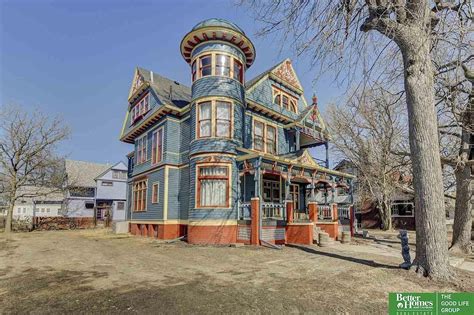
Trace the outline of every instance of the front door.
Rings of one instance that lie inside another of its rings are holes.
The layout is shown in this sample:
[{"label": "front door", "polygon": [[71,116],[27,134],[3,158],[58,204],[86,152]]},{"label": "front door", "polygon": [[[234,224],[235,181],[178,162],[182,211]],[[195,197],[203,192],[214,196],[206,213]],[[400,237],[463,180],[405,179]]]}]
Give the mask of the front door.
[{"label": "front door", "polygon": [[290,191],[291,197],[293,201],[293,206],[295,210],[299,210],[300,205],[299,198],[299,185],[297,184],[291,184],[290,187]]}]

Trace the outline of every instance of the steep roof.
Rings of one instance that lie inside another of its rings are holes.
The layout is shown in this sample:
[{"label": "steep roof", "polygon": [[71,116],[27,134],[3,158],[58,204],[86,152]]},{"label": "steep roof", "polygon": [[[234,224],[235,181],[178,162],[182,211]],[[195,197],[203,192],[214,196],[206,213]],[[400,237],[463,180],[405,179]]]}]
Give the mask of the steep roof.
[{"label": "steep roof", "polygon": [[81,187],[96,187],[95,178],[106,170],[110,168],[111,164],[102,164],[90,162],[81,161],[73,160],[66,160],[65,163],[66,172],[68,177],[68,183],[70,186]]},{"label": "steep roof", "polygon": [[190,103],[191,97],[191,88],[180,83],[174,80],[169,79],[151,71],[137,66],[137,71],[142,77],[145,82],[147,82],[163,103],[173,105],[181,108],[185,106]]},{"label": "steep roof", "polygon": [[103,176],[108,172],[111,170],[127,171],[128,169],[124,162],[121,161],[109,167],[105,170],[99,174],[94,178],[95,180],[98,179]]}]

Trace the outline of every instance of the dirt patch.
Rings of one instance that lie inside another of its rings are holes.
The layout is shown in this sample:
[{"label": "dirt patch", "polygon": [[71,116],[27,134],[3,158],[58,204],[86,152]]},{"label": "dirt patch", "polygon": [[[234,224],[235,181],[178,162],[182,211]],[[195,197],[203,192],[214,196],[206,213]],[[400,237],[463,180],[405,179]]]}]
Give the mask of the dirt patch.
[{"label": "dirt patch", "polygon": [[194,246],[181,242],[170,244],[139,237],[119,236],[107,233],[103,230],[82,231],[56,231],[15,234],[10,245],[2,245],[4,240],[0,240],[0,313],[116,313],[270,313],[311,312],[328,314],[333,313],[386,313],[388,292],[401,291],[474,291],[474,274],[459,271],[459,283],[435,283],[426,279],[415,277],[408,272],[397,268],[401,258],[359,252],[357,248],[365,245],[343,245],[326,248],[319,248],[315,246],[288,246],[281,250],[245,246],[239,248],[204,246]]}]

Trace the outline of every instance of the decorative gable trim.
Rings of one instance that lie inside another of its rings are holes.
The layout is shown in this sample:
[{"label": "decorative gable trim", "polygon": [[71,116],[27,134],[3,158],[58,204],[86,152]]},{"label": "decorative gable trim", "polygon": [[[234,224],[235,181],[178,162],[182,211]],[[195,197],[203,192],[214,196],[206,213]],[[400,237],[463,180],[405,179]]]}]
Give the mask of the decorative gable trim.
[{"label": "decorative gable trim", "polygon": [[290,59],[287,59],[281,63],[281,64],[271,71],[271,78],[277,81],[281,81],[284,85],[288,85],[291,89],[291,86],[294,90],[295,88],[299,95],[300,94],[304,93],[301,83],[300,83],[296,74],[292,66]]},{"label": "decorative gable trim", "polygon": [[300,164],[309,165],[310,165],[314,167],[317,167],[318,165],[314,160],[307,150],[306,149],[302,152],[304,153],[294,161],[298,163]]},{"label": "decorative gable trim", "polygon": [[129,91],[128,100],[130,101],[131,98],[135,95],[139,93],[138,91],[145,87],[144,84],[146,83],[144,78],[139,72],[137,67],[135,70],[134,77],[132,81],[132,84]]}]

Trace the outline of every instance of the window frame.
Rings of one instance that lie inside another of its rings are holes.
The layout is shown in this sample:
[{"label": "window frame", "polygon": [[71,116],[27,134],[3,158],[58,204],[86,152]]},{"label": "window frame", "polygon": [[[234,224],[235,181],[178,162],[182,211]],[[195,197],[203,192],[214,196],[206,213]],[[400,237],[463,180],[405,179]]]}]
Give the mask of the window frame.
[{"label": "window frame", "polygon": [[163,161],[164,151],[164,126],[162,126],[151,132],[153,133],[151,138],[152,144],[151,165],[155,165]]},{"label": "window frame", "polygon": [[[275,126],[269,125],[267,124],[265,127],[265,151],[266,153],[275,154],[277,153],[277,129]],[[269,134],[268,129],[271,128],[274,130],[273,148],[273,152],[269,152],[268,147],[270,141],[268,140],[270,139],[268,135]]]},{"label": "window frame", "polygon": [[[191,72],[192,82],[193,82],[204,77],[213,76],[217,76],[229,78],[237,81],[242,84],[244,84],[245,68],[244,62],[235,56],[231,54],[223,52],[204,52],[196,57],[195,56],[191,63]],[[229,63],[227,67],[222,67],[228,69],[228,75],[222,74],[218,74],[218,68],[222,68],[218,65],[218,56],[223,56],[229,59]],[[202,59],[209,57],[211,61],[210,65],[202,66]],[[202,76],[202,69],[210,67],[211,71],[209,75]]]},{"label": "window frame", "polygon": [[[232,109],[233,111],[232,103],[228,101],[215,100],[215,106],[214,104],[215,110],[215,118],[214,125],[215,131],[214,129],[214,134],[216,138],[231,138],[232,132],[232,120],[233,114]],[[224,119],[218,118],[217,111],[219,103],[220,104],[225,104],[228,108],[229,112],[229,116],[228,119]],[[219,121],[223,121],[227,123],[228,123],[228,130],[227,135],[218,135],[218,123]]]},{"label": "window frame", "polygon": [[[214,56],[215,63],[214,64],[214,74],[215,76],[232,77],[233,73],[232,72],[233,62],[234,58],[227,54],[220,53],[216,53]],[[228,69],[228,75],[218,73],[218,68],[226,69]],[[224,62],[224,64],[220,64],[218,60],[219,60],[219,57],[223,57],[227,62],[227,66]]]},{"label": "window frame", "polygon": [[146,134],[137,139],[137,146],[136,150],[137,160],[136,165],[139,165],[145,163],[148,159],[147,153],[148,139],[148,134]]},{"label": "window frame", "polygon": [[[155,182],[152,184],[152,188],[151,203],[154,204],[158,204],[159,202],[159,190],[160,184],[159,182]],[[156,187],[156,191],[155,189]]]},{"label": "window frame", "polygon": [[130,120],[132,125],[139,121],[149,112],[150,108],[150,93],[146,92],[143,96],[133,103],[135,104],[131,106],[130,112],[131,114],[131,118]]},{"label": "window frame", "polygon": [[[148,179],[141,179],[133,182],[132,191],[132,212],[146,212],[147,210],[147,205]],[[138,203],[140,203],[140,207],[138,207]]]},{"label": "window frame", "polygon": [[[206,54],[199,57],[198,58],[198,69],[199,78],[201,78],[214,75],[213,74],[214,63],[213,60],[213,54]],[[203,66],[202,64],[202,60],[208,57],[210,58],[210,62],[209,65]],[[210,74],[203,76],[203,69],[206,68],[210,68]]]},{"label": "window frame", "polygon": [[[201,139],[217,138],[218,139],[233,139],[234,131],[234,104],[231,100],[219,98],[213,98],[211,99],[205,99],[201,100],[196,103],[196,121],[195,138],[196,140]],[[226,103],[229,107],[229,111],[230,115],[229,120],[224,120],[229,122],[229,131],[227,136],[217,136],[217,122],[224,119],[217,119],[217,107],[218,103]],[[204,104],[210,104],[210,119],[200,119],[201,113],[200,107]],[[210,121],[210,134],[205,136],[201,135],[201,125],[203,121]]]},{"label": "window frame", "polygon": [[[299,98],[295,97],[279,88],[278,88],[274,86],[272,88],[273,96],[272,94],[273,103],[282,107],[291,112],[298,114],[298,106],[297,106]],[[283,101],[284,97],[288,99],[288,104],[284,105]]]},{"label": "window frame", "polygon": [[[255,151],[264,153],[269,154],[278,154],[278,132],[279,128],[278,125],[268,122],[262,119],[260,119],[254,116],[251,117],[253,117],[252,122],[252,149]],[[255,132],[255,125],[256,123],[264,125],[263,126],[263,150],[260,150],[256,148],[255,143],[255,137],[256,139]],[[273,128],[274,128],[275,132],[275,145],[274,143],[275,152],[269,152],[267,149],[267,144],[268,140],[267,131],[268,127]]]},{"label": "window frame", "polygon": [[113,185],[113,181],[106,181],[102,180],[101,182],[101,186],[112,187]]},{"label": "window frame", "polygon": [[[195,208],[202,209],[217,208],[222,209],[226,209],[230,208],[231,192],[230,186],[232,173],[232,168],[230,163],[198,163],[196,166],[196,189],[195,204]],[[201,206],[201,180],[226,180],[226,190],[225,205],[211,205]],[[214,175],[207,175],[201,176],[200,170],[203,168],[214,168],[218,167],[219,168],[226,167],[226,176]]]}]

